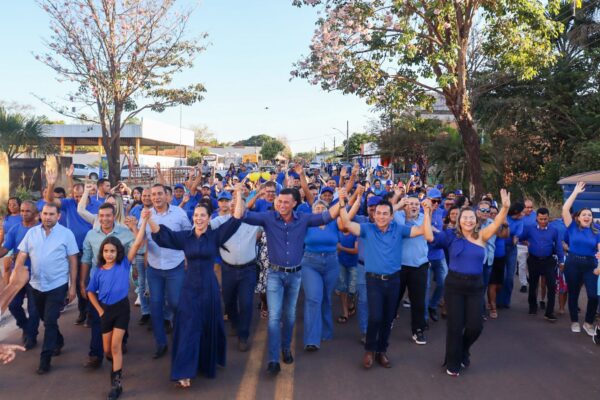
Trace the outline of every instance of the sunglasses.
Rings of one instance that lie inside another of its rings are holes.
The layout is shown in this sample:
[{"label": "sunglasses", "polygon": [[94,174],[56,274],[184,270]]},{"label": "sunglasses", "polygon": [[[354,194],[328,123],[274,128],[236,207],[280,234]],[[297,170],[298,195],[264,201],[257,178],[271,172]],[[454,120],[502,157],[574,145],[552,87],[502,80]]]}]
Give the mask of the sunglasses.
[{"label": "sunglasses", "polygon": [[479,211],[483,213],[489,213],[490,211],[490,209],[488,208],[480,208]]},{"label": "sunglasses", "polygon": [[441,200],[439,199],[431,199],[431,202],[435,204],[437,204],[441,203]]}]

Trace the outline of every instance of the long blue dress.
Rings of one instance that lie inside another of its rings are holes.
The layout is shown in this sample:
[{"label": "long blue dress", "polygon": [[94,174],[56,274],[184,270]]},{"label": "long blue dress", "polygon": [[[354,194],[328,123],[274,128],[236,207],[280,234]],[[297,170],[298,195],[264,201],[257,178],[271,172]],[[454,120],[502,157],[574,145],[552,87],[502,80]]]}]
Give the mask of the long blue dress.
[{"label": "long blue dress", "polygon": [[215,378],[217,364],[225,367],[226,357],[226,339],[218,283],[213,269],[218,250],[237,230],[242,222],[238,219],[232,218],[215,230],[208,227],[206,232],[197,238],[193,230],[174,232],[165,226],[160,224],[160,232],[152,234],[152,238],[159,246],[184,251],[187,261],[185,281],[181,290],[177,312],[175,316],[172,355],[171,379],[176,380],[194,378],[199,372],[210,378]]}]

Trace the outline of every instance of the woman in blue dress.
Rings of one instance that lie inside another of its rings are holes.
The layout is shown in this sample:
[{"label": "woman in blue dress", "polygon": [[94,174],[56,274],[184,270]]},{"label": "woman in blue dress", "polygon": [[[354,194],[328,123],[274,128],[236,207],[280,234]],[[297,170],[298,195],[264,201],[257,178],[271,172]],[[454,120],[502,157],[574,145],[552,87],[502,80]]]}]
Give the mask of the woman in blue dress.
[{"label": "woman in blue dress", "polygon": [[175,232],[162,225],[157,225],[151,218],[149,222],[153,239],[159,246],[184,251],[187,262],[186,275],[180,295],[180,300],[174,322],[173,349],[172,354],[171,379],[177,381],[180,388],[189,388],[192,380],[199,372],[210,378],[215,378],[217,365],[225,366],[226,354],[226,340],[219,288],[213,267],[220,248],[239,228],[243,211],[243,203],[241,199],[241,185],[235,187],[236,207],[232,218],[215,230],[210,228],[210,211],[206,205],[199,203],[194,210],[193,218],[194,226],[192,230]]},{"label": "woman in blue dress", "polygon": [[434,233],[433,247],[448,249],[449,256],[449,271],[445,281],[445,290],[444,295],[447,317],[446,351],[445,362],[447,375],[458,376],[461,368],[467,368],[470,364],[470,349],[480,335],[483,329],[482,306],[484,289],[483,278],[483,266],[486,254],[486,242],[496,234],[500,226],[504,223],[510,203],[510,196],[503,188],[501,192],[502,208],[492,223],[482,229],[478,227],[476,213],[470,208],[464,208],[460,212],[455,230],[450,229]]}]

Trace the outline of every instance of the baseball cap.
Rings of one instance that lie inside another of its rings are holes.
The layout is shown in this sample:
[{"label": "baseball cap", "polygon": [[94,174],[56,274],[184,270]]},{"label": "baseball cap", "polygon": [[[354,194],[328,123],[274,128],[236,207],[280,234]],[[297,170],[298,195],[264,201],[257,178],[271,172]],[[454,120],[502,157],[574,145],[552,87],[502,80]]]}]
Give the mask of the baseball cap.
[{"label": "baseball cap", "polygon": [[385,183],[386,186],[391,186],[393,185],[393,181],[391,180],[387,180]]},{"label": "baseball cap", "polygon": [[331,187],[327,186],[326,186],[321,189],[321,193],[327,192],[334,193],[334,191]]},{"label": "baseball cap", "polygon": [[218,201],[223,200],[232,200],[232,196],[230,192],[226,191],[224,191],[220,193],[218,197]]},{"label": "baseball cap", "polygon": [[442,196],[442,194],[439,189],[435,188],[431,188],[427,193],[427,197],[430,198],[441,198]]},{"label": "baseball cap", "polygon": [[175,189],[185,189],[184,185],[180,183],[179,183],[175,185],[174,188]]},{"label": "baseball cap", "polygon": [[382,201],[382,197],[378,196],[371,196],[367,201],[367,205],[368,207],[377,205]]},{"label": "baseball cap", "polygon": [[209,188],[210,190],[210,185],[206,183],[207,184],[203,184],[202,187],[203,188]]},{"label": "baseball cap", "polygon": [[239,177],[235,175],[233,177],[232,175],[232,180],[239,180]]}]

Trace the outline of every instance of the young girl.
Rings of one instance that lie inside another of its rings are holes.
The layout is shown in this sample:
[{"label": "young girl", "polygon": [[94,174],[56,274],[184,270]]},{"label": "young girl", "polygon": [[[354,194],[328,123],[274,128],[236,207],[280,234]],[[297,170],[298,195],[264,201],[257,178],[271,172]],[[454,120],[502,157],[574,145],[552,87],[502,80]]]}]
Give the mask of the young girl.
[{"label": "young girl", "polygon": [[122,393],[121,379],[122,375],[122,341],[130,320],[130,307],[128,298],[131,263],[135,260],[136,254],[143,242],[147,218],[144,218],[135,240],[131,246],[126,257],[123,245],[116,237],[109,236],[101,243],[97,263],[99,269],[90,280],[87,289],[89,300],[98,312],[101,318],[103,346],[104,351],[108,359],[112,358],[111,389],[108,396],[109,400],[117,399]]}]

